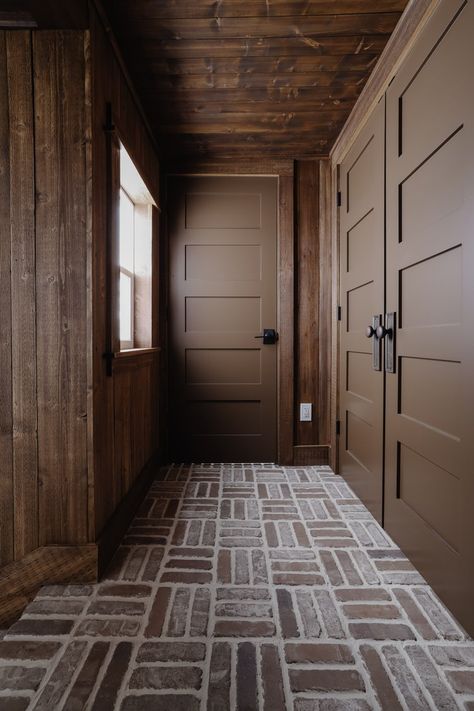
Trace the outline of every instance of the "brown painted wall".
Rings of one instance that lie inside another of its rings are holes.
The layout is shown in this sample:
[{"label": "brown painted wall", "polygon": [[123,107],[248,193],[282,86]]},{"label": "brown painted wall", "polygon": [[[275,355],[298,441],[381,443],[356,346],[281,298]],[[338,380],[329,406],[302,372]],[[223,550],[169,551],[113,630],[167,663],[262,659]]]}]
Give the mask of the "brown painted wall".
[{"label": "brown painted wall", "polygon": [[87,34],[79,31],[41,32],[0,32],[0,354],[1,366],[0,389],[0,565],[20,559],[35,548],[50,543],[82,543],[88,540],[87,396],[86,338],[87,316],[86,310],[88,217],[87,208],[88,133],[86,67]]}]

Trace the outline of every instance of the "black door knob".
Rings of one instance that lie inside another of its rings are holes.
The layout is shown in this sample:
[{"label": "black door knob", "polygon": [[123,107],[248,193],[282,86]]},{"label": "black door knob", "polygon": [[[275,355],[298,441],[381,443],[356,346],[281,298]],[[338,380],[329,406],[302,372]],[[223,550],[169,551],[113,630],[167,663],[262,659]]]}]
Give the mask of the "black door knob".
[{"label": "black door knob", "polygon": [[386,326],[381,325],[377,327],[376,331],[376,335],[378,339],[382,339],[386,337],[388,335],[390,338],[392,334],[392,329],[390,328],[388,329],[384,327]]},{"label": "black door knob", "polygon": [[367,338],[369,338],[373,337],[376,333],[376,330],[372,327],[374,326],[368,326],[366,330],[366,334]]},{"label": "black door knob", "polygon": [[275,329],[264,329],[263,335],[255,336],[254,339],[263,339],[263,344],[267,345],[268,344],[275,344],[278,339],[278,335]]}]

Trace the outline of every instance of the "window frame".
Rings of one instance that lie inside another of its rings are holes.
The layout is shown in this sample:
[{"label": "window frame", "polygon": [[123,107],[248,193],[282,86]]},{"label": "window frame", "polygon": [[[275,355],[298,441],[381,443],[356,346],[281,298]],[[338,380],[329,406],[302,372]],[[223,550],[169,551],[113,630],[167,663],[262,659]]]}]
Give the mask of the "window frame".
[{"label": "window frame", "polygon": [[[116,325],[117,331],[115,339],[117,350],[114,357],[123,354],[132,354],[139,351],[156,350],[154,339],[153,319],[156,311],[155,302],[157,294],[158,266],[155,259],[155,252],[158,248],[157,243],[157,222],[158,209],[156,203],[133,159],[122,139],[118,135],[118,195],[116,235],[116,256],[115,260],[117,271],[116,287],[117,291],[116,300],[117,313],[116,318]],[[147,221],[147,237],[150,243],[149,266],[150,287],[149,298],[150,323],[147,324],[149,332],[149,343],[137,345],[137,305],[136,301],[137,289],[137,232],[138,210],[143,207],[149,207],[149,217]],[[121,265],[120,260],[121,225],[120,220],[120,201],[122,191],[133,207],[133,232],[132,237],[133,271]],[[122,273],[131,280],[131,340],[121,340],[120,335],[121,325],[120,302],[120,277]],[[122,159],[126,168],[134,174],[135,185],[137,196],[124,184],[122,169]]]},{"label": "window frame", "polygon": [[[121,310],[119,314],[119,335],[120,351],[133,350],[135,347],[135,307],[135,251],[136,229],[136,204],[120,181],[120,190],[119,205],[123,193],[132,205],[133,215],[133,229],[131,239],[132,243],[133,265],[133,272],[122,265],[120,259],[121,233],[120,235],[121,226],[119,217],[118,231],[119,229],[119,273],[121,277],[122,273],[130,279],[130,328],[131,340],[121,340]],[[119,310],[120,308],[121,284],[119,281]]]}]

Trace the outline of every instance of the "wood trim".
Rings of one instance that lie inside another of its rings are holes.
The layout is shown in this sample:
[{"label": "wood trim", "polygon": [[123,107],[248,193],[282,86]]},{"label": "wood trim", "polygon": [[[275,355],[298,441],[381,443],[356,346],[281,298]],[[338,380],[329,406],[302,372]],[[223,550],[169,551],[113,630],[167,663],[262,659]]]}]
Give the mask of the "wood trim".
[{"label": "wood trim", "polygon": [[126,350],[122,350],[116,353],[114,357],[117,361],[124,358],[126,359],[148,355],[160,352],[161,349],[158,347],[150,347],[148,348],[135,348]]},{"label": "wood trim", "polygon": [[293,462],[294,466],[325,465],[329,464],[330,448],[328,445],[298,445],[293,448]]},{"label": "wood trim", "polygon": [[319,433],[318,443],[322,445],[331,444],[331,430],[333,418],[331,404],[331,348],[333,328],[332,317],[334,310],[334,304],[332,292],[332,276],[333,248],[331,234],[331,207],[333,203],[330,162],[327,158],[319,162],[319,230],[320,252],[319,277],[320,287],[319,310],[319,395],[318,399]]},{"label": "wood trim", "polygon": [[279,335],[278,362],[278,463],[288,465],[293,463],[294,420],[294,331],[294,284],[295,280],[294,265],[294,180],[293,175],[279,176],[279,216],[278,291],[278,327]]},{"label": "wood trim", "polygon": [[114,358],[112,362],[112,373],[126,369],[132,369],[134,370],[143,366],[149,365],[158,360],[160,352],[160,348],[152,348],[135,353],[132,351],[118,353]]},{"label": "wood trim", "polygon": [[97,541],[98,553],[98,572],[99,578],[103,574],[121,541],[127,531],[136,512],[146,495],[156,474],[159,460],[156,454],[141,472],[106,524]]},{"label": "wood trim", "polygon": [[8,626],[21,614],[24,608],[35,595],[40,587],[46,584],[92,583],[97,581],[97,572],[98,550],[95,544],[75,546],[59,546],[51,545],[39,547],[18,561],[13,562],[4,567],[0,572],[0,627]]},{"label": "wood trim", "polygon": [[410,0],[376,65],[335,143],[330,154],[333,163],[340,163],[369,117],[374,107],[385,92],[390,82],[412,47],[423,28],[443,0]]},{"label": "wood trim", "polygon": [[238,160],[234,162],[225,161],[205,162],[179,162],[173,165],[167,173],[168,176],[179,175],[239,175],[244,176],[248,175],[271,176],[285,176],[292,177],[294,173],[294,162],[291,160],[260,160],[252,162]]},{"label": "wood trim", "polygon": [[119,293],[120,285],[119,256],[119,219],[120,187],[120,142],[114,123],[112,106],[109,102],[107,106],[107,124],[105,128],[107,140],[107,166],[106,170],[107,192],[107,266],[106,285],[107,317],[107,347],[108,373],[111,374],[109,359],[120,350],[120,337]]},{"label": "wood trim", "polygon": [[332,247],[332,322],[331,345],[331,433],[331,447],[330,466],[337,475],[339,470],[338,449],[337,420],[339,416],[339,324],[337,316],[337,307],[339,303],[339,211],[337,207],[336,198],[339,186],[339,165],[333,164],[330,174],[331,189],[329,199],[328,212],[330,219],[330,228]]},{"label": "wood trim", "polygon": [[160,214],[161,210],[156,206],[152,206],[152,253],[151,258],[152,262],[151,277],[151,344],[152,348],[160,348],[160,326],[161,310],[160,287],[160,273],[161,255],[160,232]]}]

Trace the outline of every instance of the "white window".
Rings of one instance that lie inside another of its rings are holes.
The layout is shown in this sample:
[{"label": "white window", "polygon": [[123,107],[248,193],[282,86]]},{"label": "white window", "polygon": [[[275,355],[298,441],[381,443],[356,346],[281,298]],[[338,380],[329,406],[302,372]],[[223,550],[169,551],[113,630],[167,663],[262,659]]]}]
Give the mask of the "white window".
[{"label": "white window", "polygon": [[125,148],[121,144],[120,157],[120,196],[119,219],[119,263],[120,275],[119,296],[120,350],[147,347],[151,346],[152,257],[152,208],[154,202],[142,179]]}]

